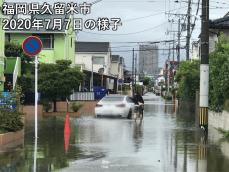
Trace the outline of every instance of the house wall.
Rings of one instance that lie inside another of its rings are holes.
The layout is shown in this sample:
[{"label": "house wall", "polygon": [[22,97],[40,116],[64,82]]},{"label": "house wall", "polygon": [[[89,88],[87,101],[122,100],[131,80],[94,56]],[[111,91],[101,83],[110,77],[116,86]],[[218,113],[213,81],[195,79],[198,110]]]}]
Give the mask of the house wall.
[{"label": "house wall", "polygon": [[[5,74],[13,74],[14,72],[16,62],[17,58],[13,57],[8,57],[5,61]],[[18,65],[18,76],[21,76],[21,61],[19,58]]]},{"label": "house wall", "polygon": [[[4,31],[2,29],[2,12],[0,9],[0,91],[3,91],[4,87],[4,82],[3,84],[4,78],[4,54],[5,40],[4,42],[5,38]],[[0,0],[0,6],[2,6],[3,0]]]},{"label": "house wall", "polygon": [[118,75],[119,77],[119,63],[117,62],[112,62],[111,64],[111,68],[110,73],[115,76],[117,76]]},{"label": "house wall", "polygon": [[218,37],[217,34],[211,33],[209,35],[209,51],[210,53],[214,51],[215,51],[215,47],[218,41]]},{"label": "house wall", "polygon": [[229,37],[229,30],[223,29],[225,30],[210,30],[213,32],[210,32],[209,37],[209,51],[210,53],[214,51],[215,49],[215,47],[218,42],[218,33],[223,33],[225,37],[226,36],[228,39]]},{"label": "house wall", "polygon": [[83,65],[83,69],[90,71],[92,70],[92,57],[95,56],[99,56],[104,57],[105,61],[104,66],[101,64],[94,64],[93,66],[93,70],[94,72],[98,72],[99,69],[104,67],[104,73],[105,75],[109,75],[110,73],[110,66],[111,68],[110,59],[110,53],[76,53],[75,56],[75,64],[78,65]]}]

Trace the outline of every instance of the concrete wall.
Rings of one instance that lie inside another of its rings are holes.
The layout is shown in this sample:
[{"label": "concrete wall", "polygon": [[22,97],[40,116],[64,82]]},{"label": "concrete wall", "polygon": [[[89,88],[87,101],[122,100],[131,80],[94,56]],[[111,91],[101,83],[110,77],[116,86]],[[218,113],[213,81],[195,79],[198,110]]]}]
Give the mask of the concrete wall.
[{"label": "concrete wall", "polygon": [[218,129],[219,128],[223,129],[224,130],[229,130],[229,112],[225,111],[221,112],[223,113],[218,113],[210,111],[209,112],[209,125],[211,125],[213,127]]}]

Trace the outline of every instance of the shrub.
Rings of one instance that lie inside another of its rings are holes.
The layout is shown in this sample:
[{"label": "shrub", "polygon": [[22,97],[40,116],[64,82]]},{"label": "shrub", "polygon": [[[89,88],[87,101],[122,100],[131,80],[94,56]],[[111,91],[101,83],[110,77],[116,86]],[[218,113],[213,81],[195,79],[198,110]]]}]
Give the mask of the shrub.
[{"label": "shrub", "polygon": [[209,66],[210,64],[210,83],[209,87],[210,103],[210,109],[216,111],[216,112],[220,112],[223,110],[224,106],[226,100],[229,99],[229,49],[229,39],[226,38],[222,36],[220,38],[215,50],[210,56],[210,61]]},{"label": "shrub", "polygon": [[20,100],[22,96],[21,92],[21,88],[18,86],[16,86],[16,91],[12,92],[11,92],[9,96],[5,96],[2,94],[0,94],[1,105],[0,106],[0,132],[14,132],[22,129],[23,127],[23,123],[21,118],[22,114],[19,111]]},{"label": "shrub", "polygon": [[188,101],[194,101],[195,99],[196,90],[198,90],[199,89],[200,73],[199,67],[200,65],[199,61],[182,61],[179,66],[179,68],[177,72],[175,80],[177,81],[179,86],[178,91],[178,96],[181,100]]},{"label": "shrub", "polygon": [[78,103],[73,103],[71,107],[71,108],[74,112],[78,112],[78,111],[82,106],[82,104]]},{"label": "shrub", "polygon": [[0,111],[0,130],[3,132],[14,132],[22,129],[23,127],[23,123],[21,118],[22,114],[22,113],[15,111]]}]

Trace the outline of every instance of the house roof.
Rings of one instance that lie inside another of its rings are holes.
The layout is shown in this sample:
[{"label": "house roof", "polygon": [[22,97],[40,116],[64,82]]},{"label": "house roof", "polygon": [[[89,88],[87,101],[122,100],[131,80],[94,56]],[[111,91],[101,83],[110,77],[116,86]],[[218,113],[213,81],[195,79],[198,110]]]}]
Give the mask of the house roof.
[{"label": "house roof", "polygon": [[75,48],[75,52],[106,52],[106,53],[110,51],[110,46],[109,42],[76,42]]},{"label": "house roof", "polygon": [[[36,19],[41,20],[39,19],[43,20],[43,28],[39,28],[39,30],[35,29],[37,28],[32,28],[29,30],[24,30],[26,29],[21,30],[17,29],[13,30],[11,29],[4,31],[7,33],[65,33],[67,23],[66,20],[67,19],[69,18],[69,15],[61,15],[51,14],[53,15],[48,14],[45,14],[41,15],[31,15],[31,22],[32,20],[32,19]],[[54,30],[52,29],[54,25],[53,24],[53,19],[61,19],[62,21],[62,25],[61,30],[54,29]],[[50,19],[50,22],[49,27],[47,30],[46,28],[48,21],[45,21],[45,19]],[[11,18],[17,19],[19,18],[18,15],[13,15],[15,16],[11,16]],[[24,28],[23,24],[22,27]]]},{"label": "house roof", "polygon": [[214,20],[210,20],[210,23],[209,28],[212,29],[229,29],[229,15],[226,15],[222,18]]}]

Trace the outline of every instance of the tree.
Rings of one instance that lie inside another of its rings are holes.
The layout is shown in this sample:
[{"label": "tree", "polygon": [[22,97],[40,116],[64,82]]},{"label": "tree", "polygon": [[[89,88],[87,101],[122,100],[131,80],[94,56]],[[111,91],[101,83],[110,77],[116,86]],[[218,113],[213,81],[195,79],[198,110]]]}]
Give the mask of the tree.
[{"label": "tree", "polygon": [[143,81],[143,85],[148,86],[150,83],[150,78],[149,77],[145,77]]},{"label": "tree", "polygon": [[72,93],[73,90],[77,90],[84,77],[83,73],[77,68],[75,67],[71,68],[70,65],[71,65],[71,61],[65,60],[56,61],[56,64],[41,64],[39,67],[39,91],[41,94],[42,99],[53,101],[54,105],[54,112],[56,112],[56,101],[59,100],[64,100],[69,97]]},{"label": "tree", "polygon": [[200,80],[200,69],[199,71],[200,62],[198,61],[182,61],[179,66],[179,68],[176,74],[175,80],[177,81],[179,86],[178,91],[178,97],[182,99],[181,100],[189,101],[193,101],[195,100],[195,96],[196,90],[199,90]]},{"label": "tree", "polygon": [[226,38],[222,35],[219,40],[218,44],[216,45],[216,49],[210,56],[210,83],[209,87],[210,103],[210,109],[219,112],[223,110],[223,107],[226,100],[229,99],[229,39]]}]

